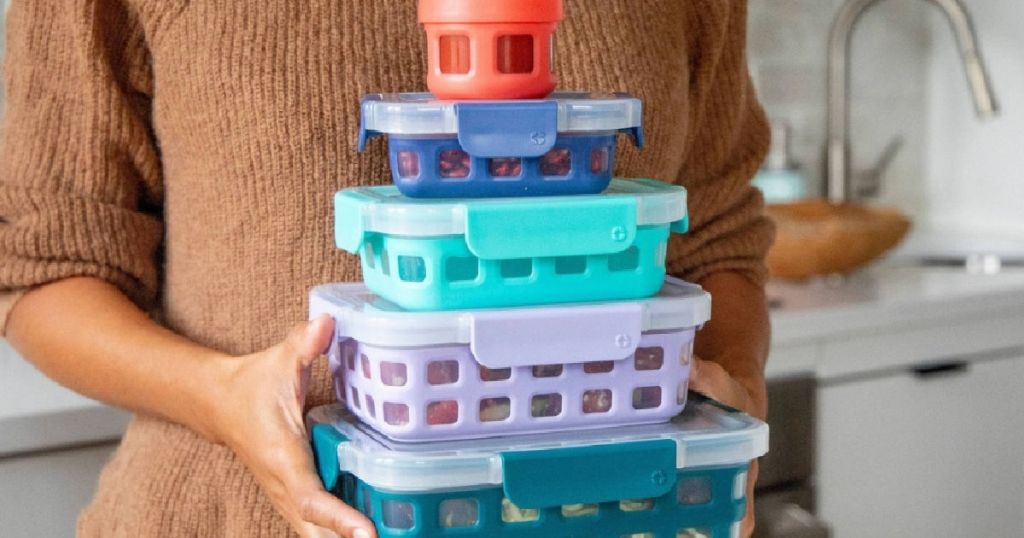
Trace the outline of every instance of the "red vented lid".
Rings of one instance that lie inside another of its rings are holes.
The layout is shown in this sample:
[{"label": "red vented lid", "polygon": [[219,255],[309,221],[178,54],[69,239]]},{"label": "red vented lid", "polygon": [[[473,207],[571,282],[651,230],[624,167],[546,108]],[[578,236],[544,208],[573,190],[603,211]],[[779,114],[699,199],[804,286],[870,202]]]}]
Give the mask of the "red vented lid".
[{"label": "red vented lid", "polygon": [[564,17],[563,4],[562,0],[419,0],[419,19],[421,23],[541,23],[561,21]]}]

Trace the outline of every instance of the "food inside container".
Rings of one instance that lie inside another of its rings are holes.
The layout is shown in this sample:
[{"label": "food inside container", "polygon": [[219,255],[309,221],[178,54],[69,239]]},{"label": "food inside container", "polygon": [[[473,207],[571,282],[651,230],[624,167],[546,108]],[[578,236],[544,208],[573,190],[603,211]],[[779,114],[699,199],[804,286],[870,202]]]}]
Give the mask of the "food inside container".
[{"label": "food inside container", "polygon": [[688,409],[668,423],[455,442],[405,443],[387,439],[335,405],[312,410],[309,419],[318,471],[327,489],[370,517],[382,538],[440,536],[532,538],[568,538],[574,536],[725,538],[734,537],[745,512],[747,466],[767,450],[767,426],[756,419],[696,396]]},{"label": "food inside container", "polygon": [[388,437],[411,442],[458,439],[668,421],[685,407],[694,334],[710,317],[710,296],[699,287],[668,277],[658,295],[647,300],[501,309],[410,312],[372,294],[361,284],[338,284],[314,288],[310,300],[312,317],[327,314],[335,319],[335,339],[327,354],[339,400],[347,402],[351,412]]},{"label": "food inside container", "polygon": [[364,150],[368,141],[374,137],[387,136],[393,180],[402,193],[414,198],[462,198],[596,194],[606,189],[613,175],[619,133],[627,133],[638,147],[642,145],[642,105],[639,100],[624,94],[593,94],[573,92],[559,92],[544,100],[464,102],[445,101],[424,93],[370,95],[363,99],[359,149]]}]

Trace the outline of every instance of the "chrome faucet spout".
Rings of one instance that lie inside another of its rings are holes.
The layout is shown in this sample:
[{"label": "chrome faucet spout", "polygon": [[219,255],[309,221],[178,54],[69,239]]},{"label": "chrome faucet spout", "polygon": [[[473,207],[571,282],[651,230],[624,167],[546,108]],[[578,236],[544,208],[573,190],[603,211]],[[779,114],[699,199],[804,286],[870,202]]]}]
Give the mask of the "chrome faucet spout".
[{"label": "chrome faucet spout", "polygon": [[[847,0],[840,8],[834,20],[829,37],[828,78],[828,118],[826,158],[826,188],[828,197],[832,202],[839,203],[850,201],[854,191],[851,179],[849,111],[850,106],[849,87],[850,46],[853,28],[864,13],[881,0]],[[953,29],[978,118],[986,119],[998,115],[999,107],[986,68],[981,56],[976,36],[970,16],[962,0],[928,0],[945,14]]]}]

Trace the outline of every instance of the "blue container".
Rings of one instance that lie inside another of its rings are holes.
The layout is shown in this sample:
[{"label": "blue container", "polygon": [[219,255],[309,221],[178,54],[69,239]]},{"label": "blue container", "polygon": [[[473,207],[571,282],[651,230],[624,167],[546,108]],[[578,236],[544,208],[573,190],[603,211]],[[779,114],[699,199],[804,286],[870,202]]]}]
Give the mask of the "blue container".
[{"label": "blue container", "polygon": [[374,520],[381,538],[446,537],[570,538],[578,536],[648,538],[730,538],[736,535],[746,507],[747,465],[767,451],[767,425],[743,414],[697,397],[681,415],[667,424],[473,441],[409,444],[390,441],[344,413],[339,405],[313,409],[309,421],[318,470],[326,488]]},{"label": "blue container", "polygon": [[615,180],[604,194],[567,197],[425,200],[403,197],[394,186],[345,189],[336,195],[336,239],[338,247],[361,256],[364,281],[371,291],[405,309],[416,311],[503,307],[645,298],[658,293],[665,276],[665,262],[670,232],[684,233],[688,225],[685,188],[649,180]]},{"label": "blue container", "polygon": [[388,135],[391,169],[395,183],[404,195],[419,198],[464,198],[538,196],[600,193],[608,186],[614,169],[617,133],[629,133],[637,145],[642,145],[642,107],[639,100],[622,94],[596,95],[577,93],[557,93],[547,100],[454,102],[435,100],[431,94],[406,94],[372,95],[363,99],[359,147],[361,152],[370,138]]}]

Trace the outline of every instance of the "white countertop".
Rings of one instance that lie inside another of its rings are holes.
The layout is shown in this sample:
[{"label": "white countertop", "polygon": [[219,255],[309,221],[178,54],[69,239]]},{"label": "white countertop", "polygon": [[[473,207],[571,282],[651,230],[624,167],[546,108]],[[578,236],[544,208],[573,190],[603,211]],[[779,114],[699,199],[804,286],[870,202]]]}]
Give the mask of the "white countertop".
[{"label": "white countertop", "polygon": [[1000,310],[1024,311],[1024,269],[1008,270],[993,275],[971,274],[961,269],[900,266],[881,266],[839,281],[817,281],[805,284],[772,282],[767,289],[770,300],[782,302],[772,313],[773,341],[778,344],[787,344],[882,328],[909,321],[959,319],[979,313]]},{"label": "white countertop", "polygon": [[[781,348],[790,349],[801,346],[846,341],[915,327],[954,326],[985,319],[1010,318],[1024,315],[1024,269],[1006,269],[996,274],[971,274],[961,268],[931,268],[891,263],[880,265],[845,279],[833,280],[825,279],[803,284],[772,282],[768,288],[769,299],[775,304],[771,316],[772,324],[773,354],[769,362],[769,376],[774,371],[788,374],[813,368],[810,359],[792,358],[790,353],[774,353]],[[785,363],[802,359],[806,364]]]}]

